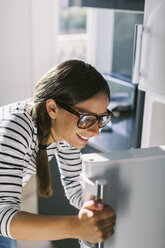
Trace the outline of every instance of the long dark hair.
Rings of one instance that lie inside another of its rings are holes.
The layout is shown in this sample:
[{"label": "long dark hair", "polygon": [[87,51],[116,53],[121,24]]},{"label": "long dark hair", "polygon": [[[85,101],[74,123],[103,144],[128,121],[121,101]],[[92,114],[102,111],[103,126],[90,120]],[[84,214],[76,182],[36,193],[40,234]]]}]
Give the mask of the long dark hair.
[{"label": "long dark hair", "polygon": [[49,99],[54,99],[58,103],[65,104],[71,106],[86,100],[92,97],[98,93],[103,92],[107,97],[110,101],[110,91],[106,81],[103,77],[95,68],[88,64],[82,61],[78,60],[69,60],[60,64],[56,67],[47,72],[40,80],[37,84],[35,88],[34,100],[35,108],[35,118],[38,132],[37,133],[40,146],[36,159],[37,172],[38,190],[40,195],[48,197],[52,194],[49,165],[46,150],[40,145],[44,145],[50,136],[51,120],[48,114],[46,107],[46,101]]}]

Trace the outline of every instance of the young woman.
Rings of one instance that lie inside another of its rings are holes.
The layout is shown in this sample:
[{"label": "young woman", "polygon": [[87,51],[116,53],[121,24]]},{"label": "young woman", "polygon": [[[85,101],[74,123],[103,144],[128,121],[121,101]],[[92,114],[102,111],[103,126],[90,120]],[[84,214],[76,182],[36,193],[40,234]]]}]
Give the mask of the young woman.
[{"label": "young woman", "polygon": [[[2,243],[8,243],[11,248],[15,243],[15,239],[34,240],[55,240],[69,238],[83,239],[92,242],[101,242],[109,237],[113,234],[113,227],[115,223],[115,215],[111,206],[100,204],[99,201],[88,201],[82,207],[81,196],[81,186],[79,181],[79,177],[81,170],[81,164],[80,149],[83,148],[91,137],[99,135],[100,129],[110,121],[112,114],[107,108],[110,100],[110,92],[106,82],[99,72],[90,65],[78,60],[71,60],[62,63],[44,75],[36,86],[34,96],[32,99],[8,105],[0,108],[0,236],[0,248]],[[49,166],[49,162],[54,154],[57,158],[62,182],[67,196],[71,204],[80,209],[78,216],[45,216],[22,211],[20,199],[23,185],[28,181],[32,174],[37,173],[38,190],[40,195],[48,197],[52,194]]]}]

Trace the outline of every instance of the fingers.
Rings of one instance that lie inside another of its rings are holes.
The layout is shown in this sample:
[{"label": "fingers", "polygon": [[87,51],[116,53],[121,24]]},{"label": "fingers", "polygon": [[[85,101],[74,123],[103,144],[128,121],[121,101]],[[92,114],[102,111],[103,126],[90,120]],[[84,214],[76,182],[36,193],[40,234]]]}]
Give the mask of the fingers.
[{"label": "fingers", "polygon": [[114,229],[109,229],[109,231],[108,229],[106,233],[104,233],[103,238],[103,240],[105,240],[111,237],[114,233]]},{"label": "fingers", "polygon": [[100,218],[107,218],[115,216],[115,213],[112,207],[108,205],[101,203],[101,201],[99,198],[98,200],[94,200],[86,203],[86,205],[87,203],[86,208],[90,210],[96,211],[100,212],[97,214],[100,215]]},{"label": "fingers", "polygon": [[104,207],[104,205],[100,202],[99,198],[98,200],[92,200],[85,202],[82,208],[84,208],[95,211],[101,211]]},{"label": "fingers", "polygon": [[94,212],[87,209],[84,209],[80,211],[79,214],[79,218],[82,218],[83,219],[88,217],[89,218],[94,216]]},{"label": "fingers", "polygon": [[[96,221],[107,219],[107,223],[109,223],[110,219],[108,218],[112,218],[111,221],[115,220],[116,218],[115,213],[112,207],[104,204],[104,206],[101,202],[100,204],[100,200],[93,200],[85,202],[82,208],[82,212],[84,212],[85,209],[88,210],[87,212],[89,217],[94,216]],[[92,213],[93,211],[93,215]]]},{"label": "fingers", "polygon": [[99,198],[98,200],[92,200],[85,202],[79,213],[79,217],[82,222],[84,231],[84,236],[88,236],[89,237],[84,238],[90,242],[102,242],[106,239],[110,237],[111,237],[114,232],[113,228],[115,224],[116,218],[115,213],[112,207],[101,203],[100,202]]},{"label": "fingers", "polygon": [[113,226],[109,226],[102,228],[100,226],[96,226],[98,227],[95,227],[95,232],[98,238],[98,242],[102,242],[113,235],[114,231]]},{"label": "fingers", "polygon": [[99,226],[103,229],[109,227],[113,227],[114,226],[116,222],[116,218],[114,217],[112,217],[107,219],[101,220],[100,220],[97,222],[98,226]]},{"label": "fingers", "polygon": [[116,218],[115,213],[112,207],[111,206],[107,206],[105,207],[104,205],[104,209],[100,212],[95,214],[98,214],[101,220],[102,219],[107,219],[112,217]]}]

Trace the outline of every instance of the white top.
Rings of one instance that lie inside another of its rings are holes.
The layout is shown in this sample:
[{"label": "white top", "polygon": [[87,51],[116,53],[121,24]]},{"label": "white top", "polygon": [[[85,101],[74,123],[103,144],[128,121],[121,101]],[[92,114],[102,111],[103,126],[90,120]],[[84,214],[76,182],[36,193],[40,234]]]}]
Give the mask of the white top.
[{"label": "white top", "polygon": [[[38,150],[37,129],[34,121],[32,118],[32,110],[33,106],[30,100],[26,100],[24,101],[10,104],[0,108],[0,235],[11,237],[9,229],[10,223],[14,215],[21,210],[22,206],[20,201],[22,188],[25,185],[32,175],[36,173],[36,165],[35,161]],[[82,165],[80,156],[80,150],[73,147],[65,141],[60,141],[62,142],[53,143],[47,147],[48,160],[50,161],[54,155],[56,156],[58,163],[62,184],[64,187],[65,193],[71,204],[78,208],[81,208],[81,195],[80,174]]]}]

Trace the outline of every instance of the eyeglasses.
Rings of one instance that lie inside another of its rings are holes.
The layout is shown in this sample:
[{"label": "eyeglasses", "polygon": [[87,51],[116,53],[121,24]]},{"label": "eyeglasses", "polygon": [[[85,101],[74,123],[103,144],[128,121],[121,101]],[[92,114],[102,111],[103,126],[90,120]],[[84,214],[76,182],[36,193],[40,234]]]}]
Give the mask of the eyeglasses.
[{"label": "eyeglasses", "polygon": [[81,129],[86,129],[90,127],[96,123],[97,120],[99,128],[102,128],[106,126],[111,119],[113,114],[112,113],[111,111],[107,109],[107,112],[104,114],[99,116],[95,114],[81,114],[77,112],[77,111],[66,105],[65,104],[57,103],[58,105],[67,111],[79,117],[77,124],[77,127]]}]

